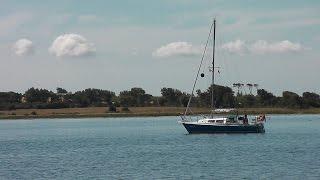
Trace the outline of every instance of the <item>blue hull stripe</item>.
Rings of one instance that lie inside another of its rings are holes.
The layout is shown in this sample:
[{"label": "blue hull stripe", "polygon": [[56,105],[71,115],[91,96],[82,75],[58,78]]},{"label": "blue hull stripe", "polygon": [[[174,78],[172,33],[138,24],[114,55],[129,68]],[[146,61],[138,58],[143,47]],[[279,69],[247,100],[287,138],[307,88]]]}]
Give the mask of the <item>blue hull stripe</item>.
[{"label": "blue hull stripe", "polygon": [[251,125],[229,125],[231,126],[225,125],[203,125],[191,124],[187,124],[183,123],[183,124],[187,131],[191,134],[197,134],[204,133],[208,134],[215,133],[263,133],[265,132],[263,124]]}]

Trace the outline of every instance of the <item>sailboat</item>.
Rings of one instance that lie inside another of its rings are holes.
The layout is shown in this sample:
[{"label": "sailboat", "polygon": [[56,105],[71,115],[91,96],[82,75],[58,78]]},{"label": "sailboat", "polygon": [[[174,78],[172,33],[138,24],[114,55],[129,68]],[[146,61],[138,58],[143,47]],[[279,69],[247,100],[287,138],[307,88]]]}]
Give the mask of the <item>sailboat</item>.
[{"label": "sailboat", "polygon": [[[190,97],[185,111],[183,115],[181,115],[182,120],[180,122],[190,134],[197,134],[204,133],[208,134],[219,133],[265,133],[264,125],[265,119],[265,115],[256,116],[250,123],[247,116],[248,115],[240,116],[238,114],[234,115],[230,115],[225,117],[220,116],[214,117],[216,111],[214,105],[215,104],[214,99],[214,93],[213,88],[214,90],[215,62],[215,52],[216,30],[216,18],[211,25],[209,33],[202,57],[196,77],[193,86],[192,92]],[[212,35],[213,32],[213,46],[212,67],[210,68],[212,73],[211,92],[211,111],[208,115],[204,115],[200,118],[198,118],[195,122],[192,118],[187,112],[192,112],[190,106],[191,102],[199,75],[203,78],[203,74],[200,75],[200,70],[202,66],[204,58],[210,38]]]}]

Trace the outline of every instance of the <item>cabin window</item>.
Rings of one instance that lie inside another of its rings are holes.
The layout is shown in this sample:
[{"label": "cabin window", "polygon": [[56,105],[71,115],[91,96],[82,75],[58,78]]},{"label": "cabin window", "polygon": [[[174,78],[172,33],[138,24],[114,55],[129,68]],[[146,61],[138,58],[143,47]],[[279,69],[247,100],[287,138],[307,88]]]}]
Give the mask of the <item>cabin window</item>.
[{"label": "cabin window", "polygon": [[221,120],[218,120],[215,122],[219,123],[223,123],[225,121]]}]

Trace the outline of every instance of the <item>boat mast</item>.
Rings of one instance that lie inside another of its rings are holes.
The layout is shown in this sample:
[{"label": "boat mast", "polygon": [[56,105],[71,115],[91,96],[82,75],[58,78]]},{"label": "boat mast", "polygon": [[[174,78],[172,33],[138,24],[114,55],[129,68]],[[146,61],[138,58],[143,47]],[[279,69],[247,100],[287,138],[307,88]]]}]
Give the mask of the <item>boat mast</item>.
[{"label": "boat mast", "polygon": [[211,105],[212,113],[211,113],[213,117],[214,104],[214,90],[213,92],[214,88],[213,90],[214,86],[214,73],[215,65],[214,67],[215,62],[214,64],[215,60],[215,42],[216,34],[215,36],[216,28],[216,19],[214,19],[213,25],[214,23],[213,32],[213,49],[212,64],[212,77],[211,92]]}]

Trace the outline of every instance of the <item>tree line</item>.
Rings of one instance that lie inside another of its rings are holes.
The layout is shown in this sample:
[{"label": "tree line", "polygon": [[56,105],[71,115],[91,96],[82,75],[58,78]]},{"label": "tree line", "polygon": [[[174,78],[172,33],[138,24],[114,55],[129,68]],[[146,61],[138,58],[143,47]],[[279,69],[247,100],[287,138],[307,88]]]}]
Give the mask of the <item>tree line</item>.
[{"label": "tree line", "polygon": [[[159,106],[163,106],[186,107],[189,100],[190,94],[177,89],[165,87],[161,89],[161,96],[156,96],[146,93],[144,89],[136,87],[129,90],[121,91],[117,96],[115,92],[107,90],[89,88],[84,90],[72,93],[62,88],[57,88],[55,92],[44,89],[32,88],[29,89],[23,93],[9,92],[0,92],[0,110],[29,109],[27,108],[46,109],[64,108],[85,107],[136,107]],[[235,93],[230,87],[215,85],[203,91],[197,89],[191,102],[191,106],[200,107],[209,107],[211,104],[211,92],[213,87],[214,107],[218,108],[271,107],[300,108],[316,108],[320,107],[320,95],[313,92],[304,92],[301,96],[296,93],[288,91],[284,91],[281,96],[277,96],[263,89],[258,89],[256,95],[250,94]]]}]

